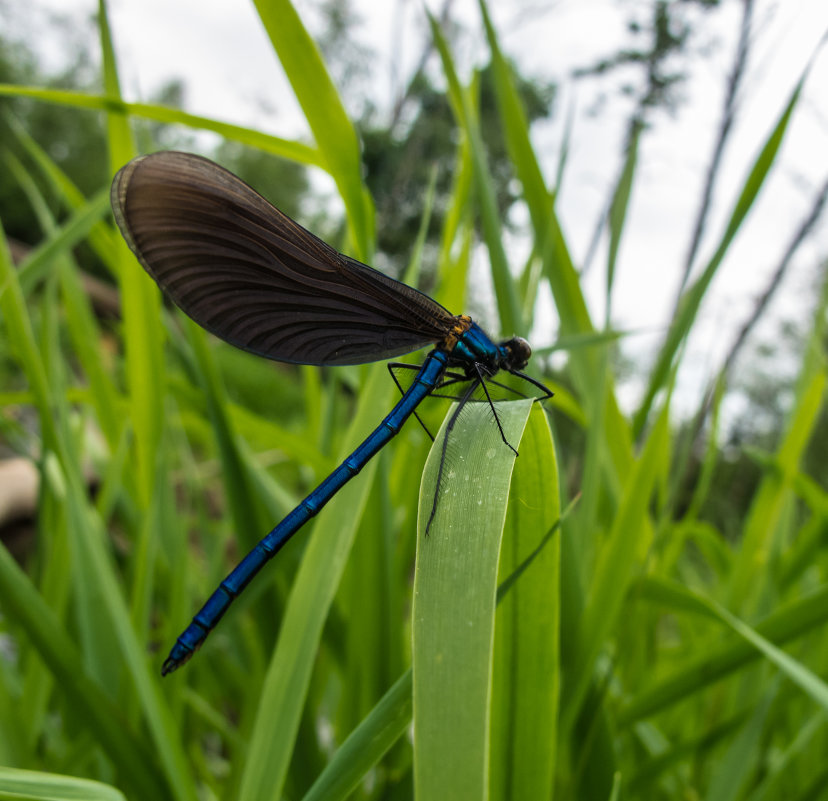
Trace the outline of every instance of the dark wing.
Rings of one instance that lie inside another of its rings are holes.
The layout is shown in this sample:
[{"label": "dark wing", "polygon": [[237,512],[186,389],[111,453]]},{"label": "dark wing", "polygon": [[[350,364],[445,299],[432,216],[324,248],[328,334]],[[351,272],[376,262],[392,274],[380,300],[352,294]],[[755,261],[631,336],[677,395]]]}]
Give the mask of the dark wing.
[{"label": "dark wing", "polygon": [[361,263],[344,256],[284,215],[236,176],[205,158],[170,150],[135,159],[120,170],[112,183],[111,200],[118,227],[140,262],[173,302],[199,325],[237,347],[279,361],[308,364],[356,364],[388,358],[415,350],[444,338],[456,318],[429,297]]}]

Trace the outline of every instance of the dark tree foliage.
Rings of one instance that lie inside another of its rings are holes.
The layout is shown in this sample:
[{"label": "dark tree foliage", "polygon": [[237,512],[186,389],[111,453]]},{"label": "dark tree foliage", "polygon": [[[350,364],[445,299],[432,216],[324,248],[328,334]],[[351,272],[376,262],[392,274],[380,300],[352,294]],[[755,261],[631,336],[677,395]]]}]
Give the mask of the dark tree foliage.
[{"label": "dark tree foliage", "polygon": [[[425,197],[432,170],[436,170],[436,192],[427,241],[435,242],[442,228],[456,166],[458,134],[454,118],[445,93],[434,86],[424,72],[420,71],[409,85],[403,117],[407,122],[404,127],[381,127],[364,120],[360,126],[367,183],[376,202],[378,247],[401,270],[422,220]],[[508,223],[508,210],[516,199],[513,170],[499,124],[491,69],[487,66],[479,75],[479,110],[481,126],[502,219]],[[556,87],[551,84],[541,84],[516,75],[519,90],[529,122],[551,117]]]}]

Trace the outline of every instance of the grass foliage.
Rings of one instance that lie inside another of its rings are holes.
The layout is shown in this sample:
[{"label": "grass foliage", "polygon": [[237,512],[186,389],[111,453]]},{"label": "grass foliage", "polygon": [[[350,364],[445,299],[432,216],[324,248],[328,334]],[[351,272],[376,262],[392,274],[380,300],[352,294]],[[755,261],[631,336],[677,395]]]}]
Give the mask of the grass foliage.
[{"label": "grass foliage", "polygon": [[[189,666],[162,682],[158,670],[166,649],[232,563],[368,433],[394,401],[384,365],[320,372],[276,367],[227,348],[169,309],[120,239],[107,213],[108,186],[84,198],[10,114],[5,122],[15,141],[1,155],[41,222],[43,241],[16,266],[0,241],[0,434],[38,466],[40,481],[36,545],[22,567],[0,546],[0,764],[2,798],[261,799],[625,799],[800,799],[825,797],[828,737],[826,532],[828,493],[799,468],[826,397],[825,299],[820,305],[781,440],[761,461],[762,473],[738,530],[719,531],[704,517],[718,450],[716,416],[689,503],[678,506],[676,488],[690,458],[671,425],[671,387],[681,355],[711,282],[765,182],[798,103],[801,81],[772,120],[715,254],[688,288],[649,375],[642,404],[629,419],[618,407],[610,357],[618,335],[591,319],[549,186],[539,166],[510,67],[482,0],[480,20],[490,47],[500,121],[531,224],[532,260],[522,267],[508,261],[477,114],[476,78],[463,82],[437,21],[431,27],[459,131],[456,182],[437,271],[439,300],[452,310],[464,310],[471,237],[479,223],[503,335],[530,332],[539,288],[550,288],[570,355],[548,417],[526,402],[502,405],[502,423],[521,458],[503,446],[485,405],[467,409],[452,434],[435,525],[425,537],[439,452],[412,423],[287,548],[246,593]],[[373,204],[362,180],[358,137],[315,45],[289,0],[255,4],[307,120],[314,144],[285,140],[166,108],[123,102],[104,4],[100,14],[105,94],[98,97],[36,87],[0,86],[0,94],[95,111],[107,121],[110,174],[137,153],[130,121],[140,118],[208,130],[330,174],[345,205],[349,252],[368,261],[374,246]],[[114,327],[95,316],[72,254],[78,242],[87,243],[120,291],[121,315]],[[634,142],[608,218],[607,308],[637,160]],[[565,423],[578,431],[577,448],[556,457],[549,428]],[[435,400],[422,411],[433,430],[447,409]],[[407,275],[416,281],[420,246]]]}]

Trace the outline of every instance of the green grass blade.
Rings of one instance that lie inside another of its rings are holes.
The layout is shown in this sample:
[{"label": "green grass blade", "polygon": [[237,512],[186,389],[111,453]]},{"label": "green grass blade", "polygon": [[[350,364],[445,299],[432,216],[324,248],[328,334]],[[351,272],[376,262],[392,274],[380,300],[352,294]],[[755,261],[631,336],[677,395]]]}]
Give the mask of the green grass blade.
[{"label": "green grass blade", "polygon": [[564,695],[562,732],[569,736],[592,679],[595,662],[609,633],[621,612],[627,589],[646,556],[652,534],[652,530],[647,521],[650,501],[657,477],[666,465],[669,429],[668,408],[666,404],[624,488],[624,495],[609,535],[608,541],[600,556],[584,610],[577,623],[578,635],[571,666],[568,670],[569,684]]},{"label": "green grass blade", "polygon": [[[423,476],[419,514],[418,552],[414,583],[413,629],[414,711],[415,743],[414,755],[415,795],[422,799],[450,798],[455,801],[486,798],[489,779],[489,749],[494,622],[498,559],[515,456],[504,444],[486,404],[467,404],[451,433],[436,514],[428,537],[423,531],[431,512],[441,457],[445,424],[432,448]],[[531,410],[531,400],[496,405],[506,438],[517,446]]]},{"label": "green grass blade", "polygon": [[[103,356],[100,349],[101,331],[92,312],[90,300],[83,290],[74,261],[64,257],[59,264],[60,280],[67,320],[67,325],[73,344],[90,383],[91,397],[98,421],[110,446],[114,448],[118,440],[121,423],[116,409],[117,393],[114,384],[103,368]],[[38,190],[35,183],[17,159],[7,153],[10,170],[17,180],[33,207],[37,209],[41,225],[49,234],[47,245],[37,249],[37,257],[32,256],[18,268],[18,276],[23,282],[24,272],[28,269],[34,274],[45,273],[49,268],[51,261],[62,247],[67,249],[72,247],[74,236],[65,237],[74,223],[67,224],[60,234],[56,234],[57,227],[45,200]],[[101,215],[109,209],[108,199],[101,193]],[[74,215],[84,215],[96,205],[93,200]],[[43,259],[43,267],[35,266],[36,259]],[[48,247],[54,245],[54,251]]]},{"label": "green grass blade", "polygon": [[[391,460],[391,449],[385,449],[375,457],[377,462],[376,477],[336,596],[336,608],[343,622],[342,645],[339,660],[342,666],[342,683],[350,689],[339,707],[334,725],[335,731],[352,731],[365,717],[399,671],[399,663],[391,667],[389,656],[399,643],[397,621],[403,612],[400,606],[391,606],[396,575],[393,570],[393,551],[396,543],[389,476]],[[393,445],[404,454],[412,451],[401,438]]]},{"label": "green grass blade", "polygon": [[428,185],[426,191],[421,219],[417,234],[412,246],[408,264],[402,276],[403,282],[411,286],[418,286],[422,265],[422,256],[430,225],[437,180],[437,171],[435,167],[430,172]]},{"label": "green grass blade", "polygon": [[[558,695],[560,683],[559,636],[560,593],[560,536],[558,531],[535,557],[498,605],[495,629],[495,657],[492,698],[491,743],[491,799],[550,798],[552,794],[557,743]],[[510,493],[515,500],[509,504],[501,549],[499,570],[501,578],[509,576],[533,553],[560,516],[557,463],[546,416],[541,409],[535,408],[530,416],[515,465]]]},{"label": "green grass blade", "polygon": [[494,28],[491,23],[485,2],[481,0],[480,7],[491,51],[496,97],[508,150],[522,185],[534,232],[536,244],[543,261],[545,274],[550,284],[561,319],[561,332],[568,335],[587,333],[593,329],[577,275],[554,210],[551,196],[546,187],[540,165],[530,139],[528,122],[509,66],[502,54]]},{"label": "green grass blade", "polygon": [[330,77],[318,49],[289,0],[255,0],[256,8],[310,127],[325,167],[336,183],[347,210],[358,258],[368,260],[372,254],[374,238],[374,222],[372,202],[363,184],[359,142],[355,129],[347,115],[337,90]]},{"label": "green grass blade", "polygon": [[124,719],[121,711],[100,686],[91,679],[84,667],[80,654],[61,621],[57,619],[4,547],[0,547],[0,597],[5,615],[22,628],[53,676],[72,709],[83,710],[79,715],[86,729],[94,734],[103,749],[133,787],[148,798],[168,798],[169,790],[143,738],[136,735]]},{"label": "green grass blade", "polygon": [[[58,166],[46,151],[33,138],[15,116],[8,112],[3,115],[8,126],[25,152],[35,165],[45,181],[51,195],[57,197],[62,204],[69,209],[76,211],[87,204],[87,198]],[[112,269],[113,265],[112,252],[115,240],[115,234],[110,225],[102,221],[89,231],[88,242],[96,254],[107,267]]]},{"label": "green grass blade", "polygon": [[[307,546],[286,607],[276,647],[272,656],[262,692],[250,741],[239,795],[249,801],[278,798],[284,783],[324,623],[341,577],[372,482],[377,460],[371,460],[359,476],[343,488],[320,514]],[[354,445],[371,430],[387,411],[389,389],[384,366],[378,365],[369,369],[370,377],[361,394],[361,404],[345,439],[346,444]]]},{"label": "green grass blade", "polygon": [[[141,506],[147,510],[150,506],[155,482],[159,480],[157,459],[164,421],[165,374],[162,349],[163,331],[160,314],[161,298],[153,282],[137,262],[124,241],[118,236],[116,253],[121,265],[117,272],[120,278],[127,379],[129,390],[130,417],[134,427],[135,477]],[[126,115],[112,110],[106,117],[110,154],[110,168],[112,175],[135,155],[135,147]],[[98,21],[103,54],[103,74],[107,97],[120,100],[120,88],[105,3],[100,0]]]},{"label": "green grass blade", "polygon": [[828,712],[828,686],[810,670],[777,646],[755,628],[748,625],[712,599],[701,594],[672,583],[649,580],[650,598],[659,597],[673,608],[700,613],[711,617],[729,628],[763,655],[781,671],[795,685],[808,695]]},{"label": "green grass blade", "polygon": [[[166,462],[159,454],[166,417],[164,407],[166,385],[163,352],[163,331],[160,293],[129,251],[125,242],[117,238],[117,248],[124,267],[119,271],[130,413],[134,431],[136,496],[144,514],[137,532],[137,579],[132,591],[132,609],[121,600],[120,587],[102,547],[103,537],[79,541],[86,549],[83,560],[94,568],[99,586],[95,588],[105,603],[107,621],[114,631],[135,693],[134,704],[141,711],[174,795],[181,799],[193,799],[196,793],[195,785],[157,680],[151,677],[144,654],[143,644],[137,641],[135,631],[143,631],[144,623],[132,628],[152,592],[154,576],[150,568],[159,533],[156,524],[159,499],[164,493],[156,493],[156,487],[167,485]],[[106,115],[111,173],[113,173],[135,155],[135,148],[127,117],[118,111]],[[99,0],[98,25],[103,55],[103,78],[107,97],[121,99],[119,80],[105,1]]]},{"label": "green grass blade", "polygon": [[526,333],[521,311],[521,305],[515,283],[512,278],[503,245],[503,239],[495,193],[487,163],[485,148],[477,117],[474,111],[467,92],[460,84],[449,48],[437,21],[429,13],[429,20],[434,41],[441,58],[444,72],[449,84],[449,94],[457,121],[468,140],[473,166],[473,176],[484,236],[489,253],[493,281],[498,303],[501,331],[505,335]]},{"label": "green grass blade", "polygon": [[671,325],[665,341],[653,367],[643,401],[634,418],[633,427],[634,436],[639,436],[646,422],[655,396],[666,384],[674,361],[682,343],[693,325],[702,301],[732,242],[749,212],[773,166],[799,98],[810,68],[810,64],[795,87],[787,104],[753,164],[731,213],[725,232],[712,257],[697,280],[683,294],[675,321]]},{"label": "green grass blade", "polygon": [[772,705],[778,694],[779,682],[772,682],[721,759],[717,761],[708,792],[705,797],[706,801],[734,801],[746,797],[745,792],[754,773],[759,767],[759,761],[762,750],[760,746],[761,740],[766,734],[766,728]]},{"label": "green grass blade", "polygon": [[120,413],[121,399],[114,383],[104,367],[104,355],[101,348],[102,334],[77,271],[73,265],[67,265],[60,271],[61,288],[69,335],[89,384],[91,401],[103,433],[111,450],[115,450],[121,438],[124,422]]},{"label": "green grass blade", "polygon": [[412,672],[409,668],[395,683],[345,741],[305,795],[302,801],[345,801],[358,786],[368,772],[402,735],[410,725],[412,713]]},{"label": "green grass blade", "polygon": [[523,189],[523,198],[527,204],[537,240],[542,245],[546,238],[543,234],[547,229],[553,207],[552,198],[547,188],[529,136],[529,123],[520,97],[516,89],[511,69],[501,50],[496,32],[490,18],[485,0],[478,1],[490,49],[495,91],[508,152]]},{"label": "green grass blade", "polygon": [[640,126],[636,125],[634,133],[629,144],[623,169],[614,193],[610,208],[608,221],[610,237],[608,252],[606,292],[606,308],[605,327],[609,327],[611,320],[612,291],[614,284],[616,262],[631,194],[637,161],[639,139],[640,135]]},{"label": "green grass blade", "polygon": [[19,270],[19,278],[24,291],[28,295],[36,283],[42,280],[53,266],[52,262],[57,255],[73,247],[86,237],[93,226],[109,213],[109,190],[105,189],[98,192],[82,207],[72,214],[70,218],[33,251],[26,258],[21,264]]},{"label": "green grass blade", "polygon": [[828,685],[809,669],[763,637],[753,628],[744,623],[718,604],[711,602],[711,607],[719,618],[723,622],[760,652],[815,702],[828,712]]},{"label": "green grass blade", "polygon": [[[761,652],[742,637],[737,641],[711,647],[697,657],[688,661],[670,674],[652,683],[643,691],[625,703],[616,715],[617,726],[621,727],[657,713],[682,700],[760,658]],[[828,587],[824,587],[781,607],[752,628],[757,634],[778,648],[825,624],[828,619]],[[654,599],[662,605],[668,599],[659,589],[655,589]]]},{"label": "green grass blade", "polygon": [[231,419],[227,412],[229,402],[212,353],[207,344],[208,339],[205,331],[188,318],[183,318],[182,322],[193,350],[201,391],[205,400],[213,434],[216,438],[221,466],[221,473],[236,536],[244,548],[252,548],[264,533],[269,522],[257,513],[257,506],[250,500],[255,497],[252,476],[248,475],[247,463],[238,446]]},{"label": "green grass blade", "polygon": [[[408,728],[412,717],[412,671],[410,667],[384,695],[371,711],[349,735],[311,787],[303,801],[344,801]],[[548,496],[532,494],[541,490],[546,494],[549,490],[548,482],[538,482],[538,476],[532,473],[533,461],[529,456],[548,451],[549,463],[539,466],[540,474],[555,469],[554,450],[548,448],[548,428],[530,414],[530,431],[522,441],[521,454],[527,464],[516,463],[523,474],[522,478],[513,477],[513,486],[528,479],[531,486],[527,489],[512,490],[511,494],[516,498],[515,505],[524,505],[523,498],[534,497],[536,502],[529,501],[533,516],[544,517],[549,508],[558,502],[553,492]],[[555,521],[537,545],[497,587],[497,603],[499,607],[531,566],[537,562],[537,577],[549,578],[551,563],[554,588],[554,565],[558,562],[557,551],[559,546],[550,540],[560,537],[560,523],[572,508]],[[541,722],[554,730],[556,715]],[[556,687],[555,679],[546,674],[550,692]],[[555,626],[552,612],[545,622],[546,626]],[[510,530],[510,515],[514,521],[514,515],[510,511],[507,515],[506,532]],[[548,641],[537,647],[541,650],[548,647]],[[544,557],[548,549],[552,555]],[[537,506],[537,499],[544,502]]]},{"label": "green grass blade", "polygon": [[[610,460],[607,455],[610,433],[607,428],[607,405],[594,401],[585,403],[587,416],[585,428],[588,433],[585,444],[584,463],[580,486],[582,500],[577,511],[578,529],[591,535],[576,538],[573,544],[578,556],[578,564],[589,565],[591,553],[600,546],[597,532],[602,532],[598,522],[599,509],[607,487],[617,496],[621,491],[622,482],[605,469]],[[609,348],[604,347],[592,354],[595,365],[599,368],[594,377],[593,392],[596,398],[605,397],[611,385]]]},{"label": "green grass blade", "polygon": [[[438,260],[439,282],[435,298],[449,309],[466,307],[466,291],[473,234],[471,218],[473,179],[473,168],[467,140],[463,139],[459,144],[450,204],[445,217]],[[461,240],[459,252],[456,258],[452,256],[452,247],[457,239]]]},{"label": "green grass blade", "polygon": [[40,415],[41,433],[44,451],[58,448],[58,436],[54,418],[50,411],[56,406],[45,368],[38,349],[17,273],[12,263],[4,232],[0,227],[0,310],[8,335],[8,340],[12,345],[11,354],[15,356],[25,373]]},{"label": "green grass blade", "polygon": [[[120,83],[108,15],[106,0],[98,0],[98,28],[102,52],[102,68],[105,94],[109,99],[121,100]],[[135,144],[126,115],[111,109],[106,118],[110,151],[110,165],[116,170],[135,155]]]},{"label": "green grass blade", "polygon": [[[523,189],[534,233],[534,246],[541,258],[543,274],[549,283],[560,319],[560,335],[567,337],[589,337],[594,331],[578,276],[554,207],[553,198],[546,187],[538,159],[531,142],[528,123],[510,66],[503,55],[484,0],[480,0],[480,8],[491,52],[496,98],[508,151]],[[590,432],[590,436],[604,439],[602,447],[611,458],[603,461],[620,476],[626,476],[631,469],[633,457],[629,427],[617,404],[613,382],[606,375],[604,360],[599,351],[588,348],[579,358],[570,360],[568,368],[590,419],[600,418],[603,426],[599,432]],[[581,538],[584,548],[589,548],[592,533],[590,529],[588,535]],[[610,474],[610,493],[618,490]],[[589,515],[589,503],[578,514]],[[564,576],[564,581],[572,580],[572,574]],[[596,404],[602,407],[599,412],[593,408]]]},{"label": "green grass blade", "polygon": [[33,799],[33,801],[75,801],[80,798],[86,801],[126,801],[126,796],[114,787],[103,783],[75,777],[35,771],[21,770],[0,766],[0,799]]},{"label": "green grass blade", "polygon": [[731,577],[729,594],[730,606],[749,611],[762,591],[764,580],[760,578],[767,570],[774,543],[778,536],[777,528],[792,494],[792,490],[804,453],[819,420],[828,384],[828,373],[822,368],[812,376],[791,414],[786,432],[777,454],[773,469],[767,471],[756,493],[743,531],[741,547]]},{"label": "green grass blade", "polygon": [[224,122],[215,119],[192,114],[177,109],[155,104],[126,102],[122,99],[56,89],[48,89],[0,83],[0,96],[21,97],[82,109],[106,112],[114,112],[168,124],[215,132],[223,137],[298,163],[324,168],[324,163],[316,149],[303,143],[274,136],[253,129]]}]

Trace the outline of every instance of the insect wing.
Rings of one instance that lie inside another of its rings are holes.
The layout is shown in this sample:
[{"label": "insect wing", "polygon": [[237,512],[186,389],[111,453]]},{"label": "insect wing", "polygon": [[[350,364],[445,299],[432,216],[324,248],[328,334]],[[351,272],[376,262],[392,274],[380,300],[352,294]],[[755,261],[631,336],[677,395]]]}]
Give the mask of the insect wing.
[{"label": "insect wing", "polygon": [[456,318],[426,295],[340,253],[287,217],[232,173],[197,155],[166,151],[134,159],[116,174],[111,195],[115,219],[134,254],[171,300],[202,327],[239,348],[279,361],[308,364],[358,364],[408,353],[442,339]]}]

